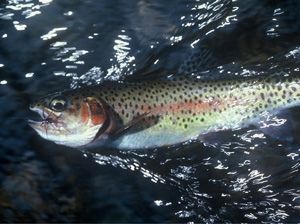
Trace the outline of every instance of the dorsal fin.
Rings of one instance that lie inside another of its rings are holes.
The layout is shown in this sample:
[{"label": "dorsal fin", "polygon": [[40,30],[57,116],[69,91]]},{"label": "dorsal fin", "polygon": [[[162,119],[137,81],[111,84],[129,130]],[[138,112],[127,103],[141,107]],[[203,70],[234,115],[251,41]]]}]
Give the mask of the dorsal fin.
[{"label": "dorsal fin", "polygon": [[179,74],[188,75],[192,74],[193,73],[199,73],[217,66],[217,61],[212,52],[208,47],[204,46],[200,46],[187,53],[188,55],[184,61],[183,61],[179,67],[178,72]]}]

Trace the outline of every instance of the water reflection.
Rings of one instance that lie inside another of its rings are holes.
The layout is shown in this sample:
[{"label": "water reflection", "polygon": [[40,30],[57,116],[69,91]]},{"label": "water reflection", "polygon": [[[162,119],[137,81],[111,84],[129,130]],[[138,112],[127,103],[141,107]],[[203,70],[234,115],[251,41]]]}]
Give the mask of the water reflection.
[{"label": "water reflection", "polygon": [[[263,1],[176,1],[116,1],[85,1],[17,0],[9,0],[1,4],[0,14],[2,31],[0,60],[1,78],[1,101],[0,121],[3,127],[0,132],[1,148],[1,191],[0,215],[6,221],[101,222],[294,222],[299,220],[300,198],[299,182],[300,150],[298,139],[290,141],[272,138],[253,127],[227,133],[225,139],[216,145],[207,145],[197,142],[191,142],[177,146],[147,151],[119,151],[108,149],[88,150],[79,154],[76,150],[57,146],[38,138],[27,126],[28,105],[37,96],[67,88],[74,88],[101,83],[104,79],[118,80],[137,71],[174,71],[181,65],[181,73],[187,74],[199,72],[199,78],[263,75],[271,71],[278,72],[284,70],[291,75],[299,73],[299,30],[298,11],[289,6],[297,3],[290,1],[285,2]],[[196,67],[188,71],[186,66],[195,58],[199,59]],[[282,118],[278,118],[263,126],[282,125]],[[293,118],[293,125],[299,124],[299,118]],[[73,153],[78,153],[76,158]]]},{"label": "water reflection", "polygon": [[24,77],[29,78],[33,77],[34,73],[30,72],[32,73],[28,73],[24,75],[26,76]]},{"label": "water reflection", "polygon": [[[267,216],[269,221],[276,222],[288,218],[290,209],[297,207],[299,203],[299,190],[281,190],[278,186],[278,178],[281,178],[280,183],[286,182],[289,178],[278,177],[277,173],[287,169],[294,169],[290,174],[298,171],[299,164],[298,162],[293,166],[287,165],[299,154],[295,153],[291,155],[286,149],[284,144],[273,145],[268,141],[264,142],[265,138],[258,137],[250,129],[248,138],[252,135],[254,138],[250,140],[245,137],[245,141],[235,142],[226,142],[216,149],[195,145],[194,148],[176,147],[167,148],[162,151],[156,150],[149,152],[138,151],[134,152],[122,151],[112,155],[89,152],[85,154],[92,156],[99,165],[110,165],[133,172],[137,172],[142,174],[146,178],[153,182],[175,187],[181,194],[169,201],[165,201],[162,197],[153,199],[153,203],[157,206],[166,206],[172,208],[173,214],[183,219],[191,220],[201,220],[207,222],[214,222],[225,221],[221,216],[229,213],[232,209],[227,207],[229,205],[238,210],[245,210],[244,217],[253,220],[261,220],[261,218]],[[289,160],[283,164],[277,153],[284,153]],[[290,200],[285,201],[285,193],[294,197]],[[269,154],[265,154],[264,150],[273,150],[273,157]],[[232,218],[240,217],[233,213]]]},{"label": "water reflection", "polygon": [[112,80],[116,80],[120,78],[122,75],[126,74],[130,74],[130,70],[132,73],[130,66],[134,67],[136,66],[135,61],[135,57],[130,55],[131,48],[130,45],[131,38],[127,35],[125,30],[121,30],[122,34],[119,34],[117,38],[114,42],[115,42],[115,44],[113,48],[115,53],[114,54],[114,58],[110,59],[110,61],[114,64],[111,68],[107,70],[107,75],[105,76]]},{"label": "water reflection", "polygon": [[[38,0],[40,1],[32,0],[8,0],[7,3],[8,3],[5,7],[4,13],[1,13],[0,16],[1,19],[9,20],[13,20],[13,16],[17,16],[21,18],[28,19],[37,15],[41,14],[40,8],[48,5],[53,1],[51,0]],[[14,21],[15,26],[16,30],[20,31],[21,30],[25,30],[27,26],[25,25],[20,25],[18,21]]]},{"label": "water reflection", "polygon": [[[216,1],[212,2],[203,2],[205,3],[200,2],[196,4],[191,3],[187,7],[190,12],[189,16],[182,16],[181,18],[183,27],[191,27],[196,26],[200,30],[204,28],[209,27],[210,24],[220,19],[224,16],[224,13],[227,9],[227,7],[231,7],[230,5],[231,1]],[[233,16],[227,17],[225,21],[227,21],[220,26],[221,27],[222,27],[230,24],[229,19],[231,17],[235,18],[234,14]],[[210,29],[212,30],[207,31],[207,34],[214,31],[214,29]],[[237,7],[233,7],[233,12],[237,10]]]},{"label": "water reflection", "polygon": [[41,36],[42,39],[44,40],[48,40],[52,39],[52,38],[57,36],[58,35],[57,32],[59,31],[63,31],[67,30],[67,27],[61,27],[59,28],[55,28],[51,30],[46,34]]}]

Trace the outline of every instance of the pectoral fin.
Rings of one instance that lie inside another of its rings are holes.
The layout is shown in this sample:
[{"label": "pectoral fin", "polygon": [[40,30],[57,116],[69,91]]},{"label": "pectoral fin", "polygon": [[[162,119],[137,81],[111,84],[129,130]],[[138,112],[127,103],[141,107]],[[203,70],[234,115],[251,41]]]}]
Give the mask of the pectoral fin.
[{"label": "pectoral fin", "polygon": [[151,112],[149,111],[147,112],[146,112],[142,114],[137,116],[127,123],[115,130],[111,133],[110,134],[111,137],[116,138],[123,134],[127,131],[134,126],[138,125],[143,119],[147,117],[147,115]]}]

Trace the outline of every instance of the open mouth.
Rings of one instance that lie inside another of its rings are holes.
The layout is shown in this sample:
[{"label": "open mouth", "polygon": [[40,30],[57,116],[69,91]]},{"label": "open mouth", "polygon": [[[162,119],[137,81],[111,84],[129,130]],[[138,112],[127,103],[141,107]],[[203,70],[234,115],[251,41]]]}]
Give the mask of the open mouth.
[{"label": "open mouth", "polygon": [[65,124],[60,117],[56,115],[52,112],[50,111],[49,113],[48,111],[37,108],[29,108],[33,111],[38,113],[42,119],[43,120],[38,121],[32,120],[28,120],[29,125],[33,128],[35,129],[41,127],[47,128],[47,125],[51,125],[54,128],[58,128],[64,126],[65,126]]}]

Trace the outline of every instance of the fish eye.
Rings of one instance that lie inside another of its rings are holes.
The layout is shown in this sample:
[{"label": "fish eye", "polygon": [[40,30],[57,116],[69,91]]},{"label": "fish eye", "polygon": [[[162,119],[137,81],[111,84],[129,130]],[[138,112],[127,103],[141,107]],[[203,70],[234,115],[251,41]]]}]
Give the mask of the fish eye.
[{"label": "fish eye", "polygon": [[51,109],[57,112],[61,112],[62,111],[66,108],[67,104],[67,99],[65,97],[61,96],[57,96],[53,98],[50,103],[50,109]]}]

